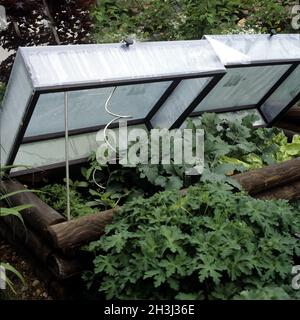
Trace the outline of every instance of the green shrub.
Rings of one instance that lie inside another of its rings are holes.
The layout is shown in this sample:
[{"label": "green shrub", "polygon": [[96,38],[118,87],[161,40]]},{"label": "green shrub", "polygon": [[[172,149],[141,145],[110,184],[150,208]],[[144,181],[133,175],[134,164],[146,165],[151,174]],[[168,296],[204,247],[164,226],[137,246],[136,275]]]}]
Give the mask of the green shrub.
[{"label": "green shrub", "polygon": [[[39,196],[42,200],[59,212],[64,215],[67,216],[66,207],[67,200],[66,187],[64,184],[52,184],[41,188],[42,193]],[[78,217],[83,215],[92,214],[98,211],[86,205],[86,201],[83,197],[81,193],[74,187],[71,182],[70,189],[70,205],[72,217]]]},{"label": "green shrub", "polygon": [[229,299],[262,298],[296,298],[297,292],[290,291],[291,273],[295,255],[300,256],[300,242],[294,235],[300,231],[300,211],[294,209],[285,201],[266,201],[254,199],[243,193],[234,193],[231,187],[225,184],[206,184],[189,187],[187,194],[183,196],[174,191],[166,191],[155,195],[149,199],[139,198],[127,204],[115,215],[112,223],[106,227],[105,236],[89,245],[88,250],[95,254],[93,272],[87,272],[83,277],[89,284],[94,283],[107,298],[132,299]]},{"label": "green shrub", "polygon": [[0,106],[3,99],[6,87],[5,86],[5,85],[0,82]]},{"label": "green shrub", "polygon": [[[133,0],[119,0],[117,1],[105,0],[92,10],[91,14],[94,22],[94,28],[93,32],[94,38],[97,42],[118,42],[127,36],[131,36],[141,40],[159,40],[200,39],[204,34],[223,33],[243,33],[247,32],[256,33],[262,33],[269,32],[270,28],[275,28],[278,32],[285,31],[291,31],[291,6],[295,2],[292,0],[286,0],[282,1],[256,0],[245,1],[235,0],[204,0],[200,1],[194,0],[166,0],[162,1],[152,0],[141,1]],[[242,26],[238,26],[238,21],[245,19]]]},{"label": "green shrub", "polygon": [[295,4],[295,0],[284,0],[280,1],[274,0],[249,0],[245,6],[248,11],[246,22],[247,26],[255,29],[260,32],[265,33],[274,28],[279,32],[283,31],[288,32],[294,32],[291,26],[292,12],[291,7]]}]

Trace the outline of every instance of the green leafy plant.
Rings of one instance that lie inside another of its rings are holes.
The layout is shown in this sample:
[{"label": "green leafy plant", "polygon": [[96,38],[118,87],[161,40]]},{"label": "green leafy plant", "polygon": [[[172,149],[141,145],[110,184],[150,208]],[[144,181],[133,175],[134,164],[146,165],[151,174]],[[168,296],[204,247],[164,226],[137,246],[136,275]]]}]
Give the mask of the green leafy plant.
[{"label": "green leafy plant", "polygon": [[253,199],[244,193],[235,193],[231,186],[221,183],[203,183],[189,188],[185,197],[175,191],[167,191],[159,193],[148,199],[139,198],[124,205],[115,215],[112,223],[106,227],[104,236],[89,245],[88,250],[95,254],[94,271],[85,273],[84,278],[90,286],[93,283],[109,299],[218,299],[255,298],[272,298],[285,297],[294,298],[296,293],[284,288],[290,284],[290,275],[295,256],[300,254],[300,242],[294,235],[300,231],[300,212],[294,209],[285,201],[266,201]]},{"label": "green leafy plant", "polygon": [[178,1],[153,1],[155,0],[142,1],[132,0],[128,1],[122,0],[114,1],[107,0],[103,1],[95,7],[91,14],[95,25],[94,32],[94,38],[99,42],[118,42],[129,35],[136,37],[141,40],[144,39],[151,39],[160,40],[173,38],[175,33],[173,20],[176,20],[176,9],[175,5]]},{"label": "green leafy plant", "polygon": [[[52,207],[59,212],[66,215],[66,205],[67,201],[66,188],[65,184],[51,184],[40,189],[44,192],[39,195],[41,199]],[[84,215],[91,214],[98,212],[92,208],[85,203],[89,200],[85,200],[83,196],[74,185],[71,180],[70,187],[70,205],[72,217],[78,217]]]},{"label": "green leafy plant", "polygon": [[186,0],[157,1],[153,0],[142,1],[132,0],[120,0],[116,1],[106,0],[100,2],[91,12],[94,24],[93,36],[96,41],[101,42],[119,42],[127,36],[132,36],[140,40],[175,40],[198,39],[205,34],[232,33],[268,33],[271,28],[275,29],[279,32],[284,31],[288,32],[291,31],[291,7],[295,2],[292,0],[276,1],[262,0],[252,0],[248,1],[232,0],[204,0],[206,1]]},{"label": "green leafy plant", "polygon": [[[199,181],[226,182],[238,188],[238,183],[229,176],[233,174],[287,160],[300,156],[299,149],[299,137],[295,136],[292,143],[288,143],[287,139],[279,129],[261,128],[253,128],[253,122],[257,119],[252,116],[246,116],[240,122],[221,119],[216,113],[204,113],[201,118],[201,122],[189,119],[186,127],[193,130],[203,129],[205,133],[204,143],[205,155],[205,165],[203,175],[191,179],[185,175],[186,170],[191,168],[191,165],[181,164],[174,164],[172,155],[175,150],[171,150],[171,161],[169,165],[162,164],[152,165],[149,158],[149,164],[139,164],[135,166],[116,164],[99,165],[95,154],[91,155],[88,166],[82,168],[82,181],[70,181],[71,191],[71,209],[73,217],[92,213],[121,205],[139,196],[148,197],[159,191],[166,190],[178,190]],[[65,213],[66,203],[65,184],[54,184],[41,189],[47,193],[41,195],[42,199],[61,213]]]},{"label": "green leafy plant", "polygon": [[[22,275],[12,266],[8,263],[4,263],[0,262],[0,267],[2,267],[4,268],[6,272],[10,272],[11,273],[15,276],[24,284],[25,284],[25,281]],[[6,283],[10,289],[15,295],[16,293],[16,292],[14,288],[14,284],[13,283],[7,275],[5,280],[6,282]]]},{"label": "green leafy plant", "polygon": [[1,103],[4,97],[5,89],[6,88],[4,84],[0,82],[0,106],[1,104]]},{"label": "green leafy plant", "polygon": [[263,33],[268,33],[270,29],[274,29],[278,32],[284,31],[289,32],[289,31],[294,32],[291,26],[292,12],[291,8],[295,3],[295,1],[291,0],[276,1],[262,0],[249,0],[245,5],[244,9],[248,11],[246,22],[246,25],[250,27],[258,30]]},{"label": "green leafy plant", "polygon": [[[3,217],[8,216],[13,216],[20,220],[24,226],[25,227],[23,219],[20,212],[25,209],[31,208],[33,206],[29,204],[27,204],[16,206],[10,206],[8,207],[3,205],[4,201],[5,203],[6,201],[9,206],[10,204],[9,198],[14,195],[25,192],[31,192],[35,190],[20,190],[8,193],[7,193],[1,189],[0,190],[0,220],[2,216]],[[12,273],[13,274],[20,280],[24,283],[25,283],[24,279],[22,276],[14,267],[7,263],[0,262],[0,266],[4,267],[5,270]],[[3,181],[2,180],[5,175],[6,170],[10,169],[14,166],[3,166],[1,167],[0,168],[0,181]],[[13,293],[16,293],[14,289],[14,287],[12,281],[7,276],[6,281],[6,282],[9,287]]]}]

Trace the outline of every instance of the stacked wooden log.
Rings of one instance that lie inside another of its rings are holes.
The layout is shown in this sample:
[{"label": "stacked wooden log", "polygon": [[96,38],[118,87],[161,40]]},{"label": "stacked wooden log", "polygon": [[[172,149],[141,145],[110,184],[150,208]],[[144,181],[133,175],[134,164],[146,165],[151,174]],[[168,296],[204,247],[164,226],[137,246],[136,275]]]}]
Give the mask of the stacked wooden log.
[{"label": "stacked wooden log", "polygon": [[287,132],[291,132],[295,134],[300,134],[300,108],[299,106],[295,106],[291,108],[283,118],[283,119],[276,123],[276,126],[283,129],[287,130]]},{"label": "stacked wooden log", "polygon": [[[83,269],[88,268],[91,261],[90,257],[83,254],[80,248],[84,245],[99,238],[104,232],[105,226],[111,222],[115,214],[117,214],[117,209],[113,209],[77,218],[67,222],[64,217],[40,200],[37,195],[31,192],[26,192],[13,195],[10,199],[11,204],[15,206],[22,204],[33,204],[32,208],[23,210],[22,215],[26,226],[25,229],[21,221],[14,217],[6,217],[0,221],[0,234],[14,244],[30,252],[41,262],[56,281],[64,281],[72,279],[79,276]],[[273,165],[260,169],[250,171],[233,176],[249,194],[255,197],[265,199],[284,199],[291,200],[300,199],[300,157],[280,164]],[[24,186],[18,182],[9,180],[1,183],[1,187],[6,193],[14,191],[24,189]]]},{"label": "stacked wooden log", "polygon": [[[48,229],[51,225],[63,223],[66,219],[56,211],[45,203],[35,194],[31,192],[16,193],[9,198],[9,204],[13,206],[18,206],[24,204],[32,204],[31,208],[22,211],[23,223],[18,217],[12,216],[7,216],[1,217],[0,224],[0,235],[13,245],[15,249],[24,255],[35,261],[39,267],[39,273],[42,277],[50,286],[55,287],[55,294],[58,291],[63,292],[67,288],[63,285],[74,277],[78,277],[84,268],[88,266],[84,258],[79,254],[72,258],[55,249],[51,244],[49,237]],[[1,191],[5,193],[13,193],[20,190],[26,190],[23,185],[16,181],[10,180],[6,181],[2,181],[0,185]]]}]

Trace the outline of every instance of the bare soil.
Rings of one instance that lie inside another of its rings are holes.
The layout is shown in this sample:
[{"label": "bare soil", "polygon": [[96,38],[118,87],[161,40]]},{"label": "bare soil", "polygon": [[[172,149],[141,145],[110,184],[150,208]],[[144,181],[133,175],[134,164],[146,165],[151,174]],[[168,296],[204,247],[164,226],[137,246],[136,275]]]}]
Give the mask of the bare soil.
[{"label": "bare soil", "polygon": [[0,291],[0,299],[17,300],[52,300],[52,298],[47,291],[45,283],[40,279],[37,276],[34,271],[34,267],[31,265],[30,261],[15,251],[5,240],[0,237],[0,261],[4,263],[8,263],[18,270],[25,280],[25,285],[18,279],[13,275],[8,273],[7,275],[13,282],[15,293],[8,289]]}]

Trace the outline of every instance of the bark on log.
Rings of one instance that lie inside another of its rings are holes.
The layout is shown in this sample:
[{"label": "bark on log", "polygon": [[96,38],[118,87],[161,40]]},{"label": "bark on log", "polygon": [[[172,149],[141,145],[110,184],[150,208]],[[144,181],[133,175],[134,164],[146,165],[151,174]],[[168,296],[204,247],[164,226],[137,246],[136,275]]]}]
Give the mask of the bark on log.
[{"label": "bark on log", "polygon": [[268,190],[256,195],[255,197],[260,199],[269,200],[281,199],[290,200],[296,200],[300,199],[300,180],[298,181],[287,185],[281,186]]},{"label": "bark on log", "polygon": [[291,120],[295,122],[298,121],[300,121],[300,107],[296,106],[295,106],[291,108],[284,117],[284,120]]},{"label": "bark on log", "polygon": [[0,224],[5,224],[9,231],[9,236],[11,241],[15,241],[17,246],[21,245],[33,254],[36,258],[44,263],[46,263],[49,257],[53,251],[46,243],[41,237],[39,237],[37,233],[25,226],[23,224],[18,218],[10,216],[1,217]]},{"label": "bark on log", "polygon": [[[41,200],[38,196],[33,193],[29,192],[24,192],[12,196],[7,199],[15,206],[25,204],[29,204],[33,205],[33,207],[22,211],[21,213],[24,220],[27,226],[29,226],[43,236],[47,235],[46,231],[48,226],[62,222],[66,220],[65,218],[56,211]],[[3,188],[7,194],[8,193],[20,190],[26,190],[23,185],[15,181],[11,180],[2,181],[0,185],[2,190]]]},{"label": "bark on log", "polygon": [[45,241],[37,236],[33,231],[25,227],[22,222],[18,220],[14,217],[3,217],[0,222],[0,226],[3,231],[5,238],[9,240],[16,246],[31,253],[35,258],[45,264],[50,272],[51,272],[56,279],[63,280],[71,278],[79,274],[83,270],[86,263],[81,262],[80,255],[75,258],[71,259],[66,259],[56,254],[52,248],[45,244]]},{"label": "bark on log", "polygon": [[57,279],[61,280],[65,280],[71,278],[80,274],[84,269],[84,265],[80,260],[75,258],[76,259],[69,260],[56,254],[54,254],[49,257],[48,266],[48,267],[52,273]]},{"label": "bark on log", "polygon": [[0,226],[0,236],[8,242],[11,246],[21,257],[26,259],[30,264],[32,271],[37,275],[39,279],[46,283],[54,279],[53,275],[45,267],[45,263],[36,257],[31,250],[24,245],[24,242],[20,241],[15,235],[13,235],[12,231],[8,225],[2,221],[1,217]]},{"label": "bark on log", "polygon": [[[43,281],[47,287],[49,291],[50,296],[56,299],[63,300],[75,298],[80,298],[80,292],[75,291],[82,287],[80,277],[69,278],[63,281],[57,279],[49,269],[47,264],[46,264],[36,257],[31,250],[30,250],[16,237],[12,233],[10,228],[2,221],[0,221],[0,236],[6,240],[16,251],[20,256],[24,258],[30,263],[30,267],[34,272],[37,276],[39,280]],[[81,293],[84,292],[82,288]]]},{"label": "bark on log", "polygon": [[98,239],[99,237],[104,231],[105,226],[111,222],[113,217],[113,213],[118,209],[111,209],[91,215],[84,216],[73,220],[64,222],[54,225],[48,227],[49,237],[52,241],[52,245],[56,248],[65,249],[69,249],[76,248],[89,242]]},{"label": "bark on log", "polygon": [[235,175],[232,178],[239,182],[247,192],[248,192],[252,195],[254,195],[275,187],[288,184],[296,181],[300,180],[300,158],[296,158],[279,164],[271,165],[261,169],[251,170],[247,172]]},{"label": "bark on log", "polygon": [[300,134],[300,124],[297,124],[293,122],[285,120],[283,120],[276,123],[277,128],[278,127],[284,129],[290,130],[296,132],[298,134]]}]

